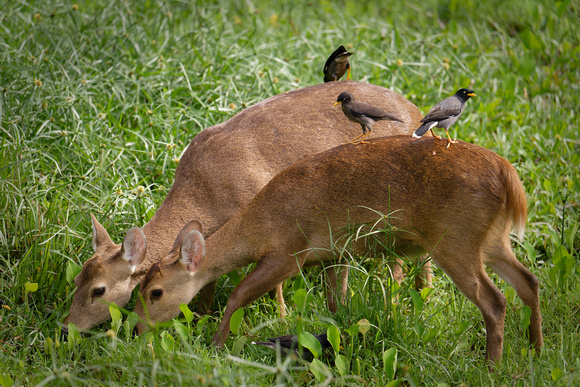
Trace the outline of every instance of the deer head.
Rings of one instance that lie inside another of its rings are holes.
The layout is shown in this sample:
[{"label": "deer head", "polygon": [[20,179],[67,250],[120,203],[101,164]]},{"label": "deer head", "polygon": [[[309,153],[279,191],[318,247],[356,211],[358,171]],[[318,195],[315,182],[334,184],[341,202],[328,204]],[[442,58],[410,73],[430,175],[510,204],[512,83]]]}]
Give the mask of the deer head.
[{"label": "deer head", "polygon": [[83,268],[74,281],[76,289],[68,317],[64,320],[65,324],[72,323],[82,331],[105,321],[110,317],[108,307],[109,303],[114,302],[120,306],[124,306],[129,300],[134,284],[132,284],[131,277],[137,267],[145,258],[147,247],[145,236],[140,228],[131,228],[127,233],[121,245],[115,244],[104,228],[91,213],[92,229],[92,246],[95,254],[83,265]]},{"label": "deer head", "polygon": [[[151,322],[172,320],[179,312],[179,306],[183,303],[187,304],[197,293],[202,287],[187,286],[194,282],[195,277],[205,258],[205,246],[202,227],[198,221],[192,221],[187,224],[179,234],[169,254],[161,261],[152,266],[140,284],[140,300],[136,303],[135,311],[143,320]],[[143,322],[139,322],[136,326],[139,335],[148,327]]]}]

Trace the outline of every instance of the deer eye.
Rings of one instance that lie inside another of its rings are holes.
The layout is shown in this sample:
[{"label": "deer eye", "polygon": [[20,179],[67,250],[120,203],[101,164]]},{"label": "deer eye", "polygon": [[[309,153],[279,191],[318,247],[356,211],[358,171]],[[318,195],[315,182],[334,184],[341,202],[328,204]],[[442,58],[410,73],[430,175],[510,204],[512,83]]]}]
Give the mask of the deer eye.
[{"label": "deer eye", "polygon": [[103,287],[94,288],[92,292],[92,298],[99,297],[103,296],[106,290],[106,289],[103,285]]},{"label": "deer eye", "polygon": [[161,289],[155,289],[151,291],[151,299],[154,300],[159,299],[163,294],[163,290]]}]

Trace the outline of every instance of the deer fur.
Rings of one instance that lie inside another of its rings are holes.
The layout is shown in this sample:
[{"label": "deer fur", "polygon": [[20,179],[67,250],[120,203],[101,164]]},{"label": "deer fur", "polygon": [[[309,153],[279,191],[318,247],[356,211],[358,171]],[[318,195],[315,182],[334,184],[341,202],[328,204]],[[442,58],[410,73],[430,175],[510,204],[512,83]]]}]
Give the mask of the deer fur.
[{"label": "deer fur", "polygon": [[[359,126],[349,121],[340,110],[333,108],[337,95],[346,90],[351,91],[358,99],[377,106],[400,117],[405,123],[383,122],[375,124],[375,136],[410,134],[419,126],[422,116],[417,107],[397,93],[375,85],[348,81],[326,83],[280,94],[249,107],[225,122],[202,131],[190,143],[177,168],[173,184],[167,196],[153,217],[142,229],[146,242],[146,254],[138,254],[131,263],[121,257],[122,246],[113,242],[104,228],[92,217],[94,255],[84,265],[75,283],[77,287],[69,314],[63,323],[73,323],[79,328],[85,330],[109,319],[108,303],[114,302],[123,307],[130,298],[131,292],[151,266],[167,253],[179,232],[189,220],[198,219],[204,226],[204,236],[208,237],[233,216],[277,173],[306,155],[320,152],[347,141],[360,130]],[[200,312],[208,311],[215,288],[215,282],[208,285],[201,294]],[[101,297],[91,297],[95,290],[104,287],[106,292]],[[331,308],[334,301],[329,298]],[[277,289],[280,297],[282,289]]]},{"label": "deer fur", "polygon": [[[538,352],[543,345],[539,304],[539,282],[517,259],[510,248],[510,229],[522,237],[527,215],[526,195],[516,172],[507,160],[488,150],[464,141],[446,150],[447,142],[434,139],[412,139],[409,135],[371,139],[368,145],[343,145],[302,160],[279,173],[237,214],[205,241],[205,252],[201,236],[184,230],[171,253],[149,271],[139,289],[145,304],[137,304],[136,311],[141,318],[155,323],[169,320],[178,314],[180,303],[188,303],[202,287],[229,271],[253,263],[258,264],[232,292],[213,342],[221,347],[228,336],[231,316],[239,308],[244,307],[304,267],[335,261],[337,253],[330,241],[343,237],[346,225],[383,224],[393,235],[392,248],[399,257],[429,253],[432,259],[479,309],[483,316],[487,333],[487,359],[494,362],[501,357],[507,300],[486,274],[484,264],[513,286],[523,302],[532,309],[529,333],[530,342]],[[353,240],[351,248],[363,253],[382,246],[373,246],[366,240]],[[140,322],[136,328],[141,334],[148,326]]]}]

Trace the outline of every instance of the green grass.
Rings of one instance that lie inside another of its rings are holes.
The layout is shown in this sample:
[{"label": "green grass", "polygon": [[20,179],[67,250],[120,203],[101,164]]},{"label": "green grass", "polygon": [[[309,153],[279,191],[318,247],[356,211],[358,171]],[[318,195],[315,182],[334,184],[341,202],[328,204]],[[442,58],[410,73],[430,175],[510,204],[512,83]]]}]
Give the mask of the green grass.
[{"label": "green grass", "polygon": [[[580,58],[579,5],[577,1],[462,1],[380,2],[330,1],[275,4],[262,0],[203,2],[160,1],[84,2],[19,0],[5,3],[0,10],[0,302],[0,385],[158,384],[257,385],[281,383],[314,385],[318,383],[386,385],[392,374],[383,371],[385,365],[396,366],[394,378],[405,379],[407,385],[576,385],[580,383],[580,331],[579,238],[580,144],[578,137]],[[72,289],[65,274],[69,263],[81,264],[91,255],[89,212],[97,214],[117,242],[130,226],[146,224],[169,190],[180,154],[195,134],[274,94],[322,82],[321,70],[328,54],[341,43],[356,52],[351,61],[355,80],[382,85],[401,93],[426,113],[435,103],[462,87],[473,87],[478,97],[469,101],[462,119],[451,130],[459,138],[489,148],[508,159],[518,169],[529,199],[529,219],[524,243],[513,243],[517,256],[539,277],[545,347],[540,357],[531,357],[520,318],[522,304],[508,285],[491,276],[508,298],[504,355],[495,373],[489,374],[484,365],[485,332],[480,314],[439,270],[435,271],[434,288],[423,304],[412,290],[412,272],[393,299],[386,270],[375,259],[355,264],[349,282],[351,292],[347,305],[332,316],[325,307],[319,271],[314,270],[285,286],[290,316],[280,324],[275,303],[264,297],[246,308],[238,335],[232,334],[222,351],[208,345],[236,278],[225,278],[219,284],[216,313],[206,320],[175,324],[160,334],[130,339],[131,322],[102,325],[91,335],[62,337],[59,323],[69,308]],[[349,365],[342,376],[332,349],[313,363],[291,363],[244,342],[294,332],[297,325],[315,333],[336,325],[341,334],[341,354]],[[300,313],[292,297],[307,288],[313,303]],[[397,351],[397,364],[382,356],[392,347]],[[365,318],[371,327],[363,336],[356,324]]]}]

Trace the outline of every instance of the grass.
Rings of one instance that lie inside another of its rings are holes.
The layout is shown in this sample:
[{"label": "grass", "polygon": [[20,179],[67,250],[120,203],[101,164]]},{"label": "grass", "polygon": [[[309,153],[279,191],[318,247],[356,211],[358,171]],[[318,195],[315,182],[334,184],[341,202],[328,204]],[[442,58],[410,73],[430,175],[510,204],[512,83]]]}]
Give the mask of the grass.
[{"label": "grass", "polygon": [[[446,1],[368,3],[354,1],[274,4],[264,1],[182,2],[178,1],[84,2],[19,0],[5,3],[0,11],[0,315],[0,385],[157,384],[247,385],[282,384],[356,384],[383,385],[395,378],[409,385],[575,385],[580,383],[580,293],[578,261],[580,253],[578,193],[580,189],[578,124],[580,35],[576,27],[580,9],[577,1]],[[370,257],[353,263],[348,304],[333,316],[326,310],[319,273],[315,269],[285,286],[290,316],[279,324],[275,302],[264,297],[246,308],[238,334],[233,334],[222,351],[208,345],[236,279],[234,275],[220,281],[216,313],[206,320],[176,322],[159,334],[130,338],[131,318],[103,325],[90,335],[62,335],[59,323],[67,312],[73,288],[65,273],[70,264],[81,265],[91,254],[89,212],[97,214],[117,242],[131,226],[146,224],[168,191],[181,153],[195,134],[274,94],[322,82],[321,71],[327,55],[341,43],[352,50],[353,79],[381,85],[401,93],[426,113],[435,103],[462,87],[473,87],[478,97],[469,101],[462,119],[451,129],[459,138],[489,148],[508,159],[518,170],[529,199],[529,216],[525,240],[514,245],[517,256],[539,277],[545,348],[539,358],[527,351],[522,304],[509,286],[491,275],[508,299],[503,360],[491,375],[483,365],[485,331],[478,311],[437,268],[431,294],[413,292],[413,269],[392,300],[392,287],[383,266]],[[343,349],[326,351],[317,361],[292,363],[246,342],[296,331],[297,325],[315,333],[336,326]],[[305,289],[313,302],[305,308],[297,307]]]}]

